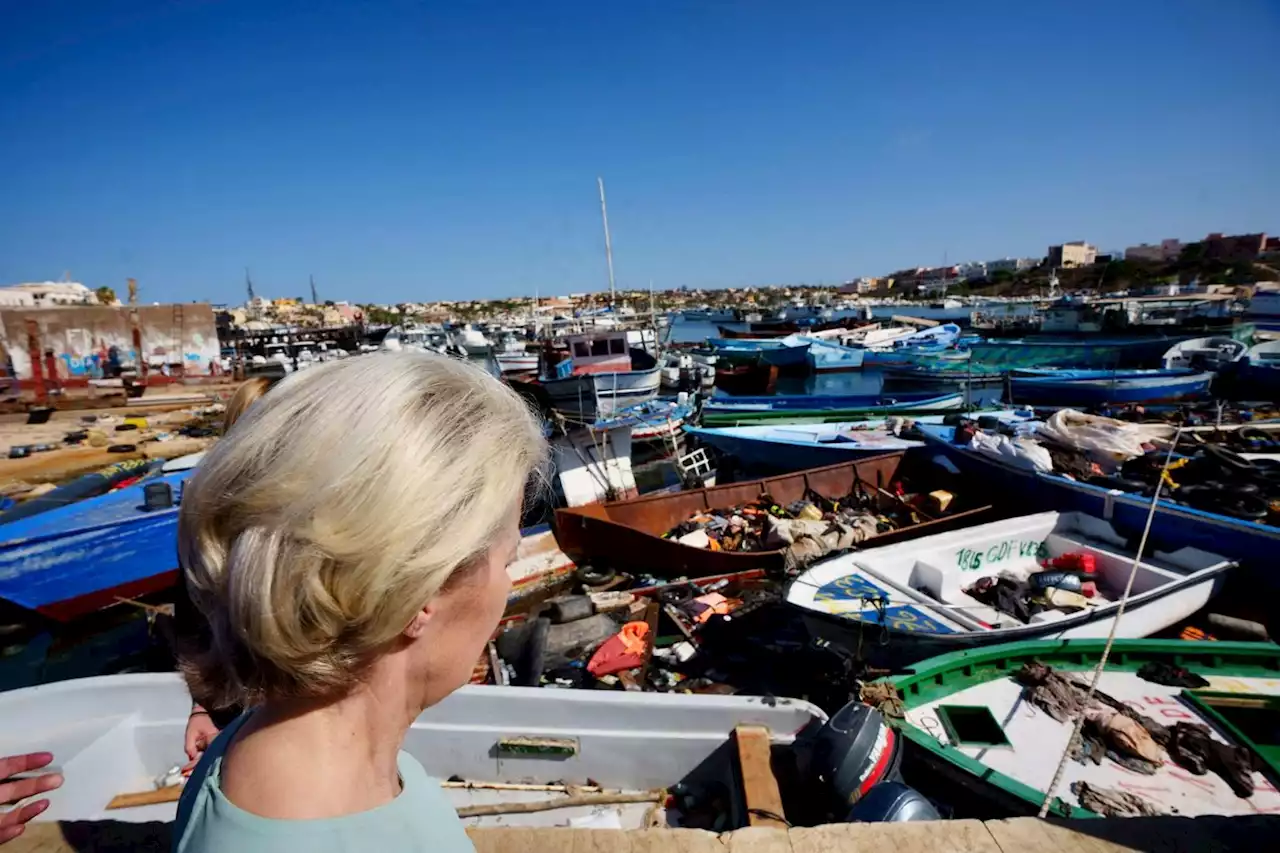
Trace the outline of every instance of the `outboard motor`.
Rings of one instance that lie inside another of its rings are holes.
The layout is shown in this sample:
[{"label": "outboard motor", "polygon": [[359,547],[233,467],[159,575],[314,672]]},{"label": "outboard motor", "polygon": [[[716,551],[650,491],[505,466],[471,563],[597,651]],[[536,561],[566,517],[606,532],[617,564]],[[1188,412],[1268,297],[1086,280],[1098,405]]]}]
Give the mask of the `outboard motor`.
[{"label": "outboard motor", "polygon": [[887,781],[876,785],[850,809],[846,817],[846,822],[897,822],[942,820],[941,815],[928,799],[914,789],[900,781]]},{"label": "outboard motor", "polygon": [[899,775],[902,745],[896,732],[887,725],[881,712],[854,700],[841,708],[801,749],[801,771],[814,780],[827,792],[832,802],[831,811],[851,822],[891,822],[937,820],[942,819],[928,799],[902,782]]},{"label": "outboard motor", "polygon": [[886,724],[880,711],[853,700],[836,712],[806,746],[803,752],[802,772],[822,785],[841,806],[836,813],[843,813],[846,808],[857,803],[879,783],[900,780],[901,748],[897,734]]}]

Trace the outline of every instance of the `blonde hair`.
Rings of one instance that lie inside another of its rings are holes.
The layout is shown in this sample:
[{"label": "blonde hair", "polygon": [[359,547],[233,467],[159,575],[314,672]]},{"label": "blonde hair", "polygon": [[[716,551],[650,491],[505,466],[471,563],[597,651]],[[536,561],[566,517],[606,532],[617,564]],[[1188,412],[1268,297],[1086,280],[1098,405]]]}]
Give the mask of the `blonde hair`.
[{"label": "blonde hair", "polygon": [[180,511],[179,551],[193,599],[210,623],[210,646],[184,655],[183,669],[194,696],[207,697],[217,708],[283,697],[339,695],[358,681],[363,667],[401,633],[418,610],[439,591],[455,570],[483,556],[546,458],[546,443],[537,419],[514,392],[477,368],[435,354],[402,352],[365,355],[296,372],[272,390],[270,405],[252,407],[232,432],[211,450],[185,488]]},{"label": "blonde hair", "polygon": [[228,402],[224,413],[223,428],[224,432],[230,429],[232,425],[242,417],[249,407],[264,395],[276,383],[272,379],[265,377],[255,377],[242,382],[237,388]]}]

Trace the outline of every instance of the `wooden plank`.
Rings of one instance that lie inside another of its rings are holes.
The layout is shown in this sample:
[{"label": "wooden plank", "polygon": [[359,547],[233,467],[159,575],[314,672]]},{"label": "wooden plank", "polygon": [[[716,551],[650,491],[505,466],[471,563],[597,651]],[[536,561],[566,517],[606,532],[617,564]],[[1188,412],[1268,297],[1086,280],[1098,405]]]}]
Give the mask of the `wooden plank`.
[{"label": "wooden plank", "polygon": [[766,727],[741,725],[734,728],[734,740],[736,745],[741,784],[750,827],[763,827],[786,828],[785,817],[780,791],[772,770],[770,735]]},{"label": "wooden plank", "polygon": [[177,784],[161,788],[138,792],[124,793],[114,796],[106,806],[107,810],[130,808],[149,805],[176,802],[180,799],[183,789],[183,785]]}]

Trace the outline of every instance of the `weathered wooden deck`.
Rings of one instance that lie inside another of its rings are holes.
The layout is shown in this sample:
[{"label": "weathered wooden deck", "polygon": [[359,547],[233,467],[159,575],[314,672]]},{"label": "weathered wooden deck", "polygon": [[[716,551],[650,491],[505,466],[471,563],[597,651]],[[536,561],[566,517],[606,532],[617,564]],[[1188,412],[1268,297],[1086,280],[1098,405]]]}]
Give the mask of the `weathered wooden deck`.
[{"label": "weathered wooden deck", "polygon": [[[1268,849],[1280,832],[1280,816],[1227,818],[1144,818],[1063,822],[1040,821],[1032,818],[990,821],[962,820],[921,823],[871,824],[836,824],[813,828],[774,829],[755,827],[718,835],[703,831],[662,829],[638,831],[559,829],[483,829],[470,831],[478,853],[830,853],[834,851],[887,851],[898,853],[1110,853],[1133,850],[1148,853],[1255,851]],[[36,823],[4,849],[5,853],[161,853],[170,849],[169,824],[87,823]]]}]

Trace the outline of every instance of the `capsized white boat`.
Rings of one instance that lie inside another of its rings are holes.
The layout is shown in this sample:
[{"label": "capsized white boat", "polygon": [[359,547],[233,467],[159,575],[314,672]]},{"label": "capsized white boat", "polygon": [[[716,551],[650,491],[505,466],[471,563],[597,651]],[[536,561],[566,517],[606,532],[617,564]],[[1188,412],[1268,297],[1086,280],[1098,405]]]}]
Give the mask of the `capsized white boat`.
[{"label": "capsized white boat", "polygon": [[[801,609],[810,632],[830,641],[851,646],[887,632],[887,644],[878,651],[894,662],[909,662],[949,651],[1020,640],[1107,637],[1135,556],[1108,522],[1079,512],[1043,512],[845,555],[818,563],[791,583],[786,601]],[[1237,565],[1226,557],[1188,547],[1169,553],[1148,554],[1141,559],[1117,637],[1145,638],[1195,613],[1219,590],[1227,571]],[[1026,603],[1039,573],[1056,569],[1042,564],[1067,556],[1060,564],[1073,562],[1069,555],[1091,555],[1096,567],[1096,595],[1070,605],[1022,608],[1022,613],[1007,612],[1013,599]],[[979,578],[1005,579],[1004,609],[998,609],[971,594]]]},{"label": "capsized white boat", "polygon": [[[574,792],[653,794],[646,801],[561,807],[543,811],[464,817],[469,826],[585,826],[626,829],[640,828],[655,809],[659,823],[680,823],[676,810],[665,812],[663,790],[683,781],[695,784],[718,781],[733,792],[739,759],[729,740],[738,726],[764,727],[752,740],[779,757],[815,737],[818,743],[844,747],[835,757],[867,771],[860,776],[873,784],[894,775],[900,755],[880,716],[851,705],[840,731],[824,728],[828,716],[819,708],[803,701],[777,698],[467,686],[422,714],[409,730],[403,747],[437,780],[460,778],[467,783],[442,783],[455,808],[563,799]],[[172,781],[171,769],[185,763],[183,735],[191,700],[178,674],[107,675],[0,693],[0,755],[43,750],[54,753],[53,769],[65,775],[65,785],[47,795],[51,805],[37,820],[171,821],[176,814],[175,801],[108,810],[107,806],[117,795],[157,791]],[[747,823],[743,807],[729,804],[733,827]],[[164,792],[173,800],[180,791],[170,786]]]}]

